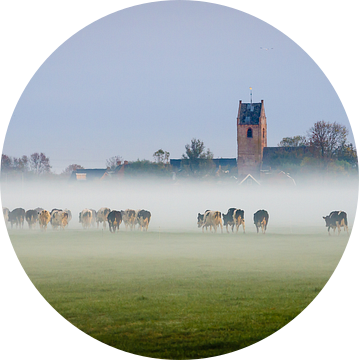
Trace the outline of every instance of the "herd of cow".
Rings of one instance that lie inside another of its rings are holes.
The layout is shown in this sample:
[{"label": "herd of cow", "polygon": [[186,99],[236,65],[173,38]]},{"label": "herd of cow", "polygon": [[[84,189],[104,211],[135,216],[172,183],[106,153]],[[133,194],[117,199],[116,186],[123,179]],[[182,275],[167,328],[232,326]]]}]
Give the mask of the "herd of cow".
[{"label": "herd of cow", "polygon": [[[123,221],[126,229],[134,230],[138,225],[138,229],[142,231],[147,231],[151,217],[151,213],[146,210],[132,210],[130,209],[118,211],[103,207],[97,211],[92,209],[84,209],[79,214],[79,223],[81,223],[84,229],[95,227],[99,228],[101,222],[105,230],[107,221],[108,223],[110,232],[116,232]],[[17,208],[11,211],[7,208],[3,208],[3,214],[6,223],[10,223],[12,229],[14,224],[18,228],[23,228],[25,219],[30,229],[34,228],[38,222],[41,231],[46,231],[49,222],[54,230],[59,228],[64,229],[68,224],[72,218],[72,214],[70,210],[66,209],[52,209],[50,212],[41,208],[32,209],[26,211],[22,208]],[[198,227],[202,227],[202,232],[209,227],[211,231],[217,232],[217,228],[220,227],[223,234],[223,226],[225,226],[228,234],[229,232],[228,227],[231,227],[233,232],[235,226],[237,233],[241,225],[245,233],[244,210],[233,208],[229,208],[226,214],[216,211],[207,210],[202,214],[198,213],[197,220]],[[349,234],[348,227],[347,214],[343,211],[332,211],[329,215],[324,217],[329,236],[331,228],[335,234],[335,229],[338,229],[338,236],[342,226]],[[258,234],[260,227],[263,234],[265,234],[270,216],[266,210],[259,210],[252,216]]]},{"label": "herd of cow", "polygon": [[[230,226],[233,232],[235,225],[237,233],[239,228],[242,224],[243,232],[245,232],[244,210],[233,208],[229,208],[226,214],[223,213],[222,215],[220,211],[213,211],[207,210],[202,214],[198,213],[197,218],[197,223],[198,227],[202,227],[202,233],[206,227],[206,232],[210,227],[210,231],[214,230],[214,232],[217,232],[217,228],[220,227],[223,234],[223,226],[225,226],[228,234],[229,233],[228,228]],[[256,227],[258,233],[260,227],[264,234],[267,228],[269,216],[268,212],[265,210],[258,210],[254,215],[254,223]],[[223,216],[223,222],[221,221]]]},{"label": "herd of cow", "polygon": [[[151,217],[151,213],[146,210],[130,210],[130,209],[118,211],[103,207],[97,211],[92,209],[85,209],[79,213],[79,221],[85,229],[88,228],[97,226],[99,229],[99,224],[103,222],[103,228],[106,229],[106,224],[108,221],[110,233],[119,230],[120,223],[124,222],[126,229],[134,230],[137,224],[141,231],[147,231]],[[64,229],[69,223],[72,218],[72,214],[70,210],[66,209],[52,209],[50,212],[42,208],[38,208],[25,211],[23,208],[17,208],[11,211],[7,208],[3,208],[4,221],[11,224],[12,229],[14,224],[16,228],[23,228],[25,219],[30,229],[34,228],[38,222],[41,231],[46,231],[49,222],[54,230],[59,228]]]},{"label": "herd of cow", "polygon": [[[223,234],[223,226],[225,226],[228,234],[229,232],[228,227],[230,226],[233,232],[235,225],[237,233],[239,228],[242,224],[243,232],[245,232],[244,210],[233,208],[229,208],[226,214],[223,213],[222,215],[220,211],[213,211],[207,210],[202,214],[198,213],[197,218],[197,223],[198,227],[202,227],[202,233],[205,227],[207,232],[209,226],[211,232],[213,230],[217,233],[217,228],[220,227]],[[340,228],[343,227],[349,234],[348,227],[347,214],[343,211],[333,211],[327,216],[323,217],[326,223],[326,227],[328,228],[328,232],[329,236],[331,228],[335,234],[335,229],[338,229],[338,236],[340,233]],[[258,210],[253,217],[257,232],[258,233],[261,227],[262,233],[265,233],[268,225],[269,215],[266,210]],[[221,221],[223,216],[223,222]]]}]

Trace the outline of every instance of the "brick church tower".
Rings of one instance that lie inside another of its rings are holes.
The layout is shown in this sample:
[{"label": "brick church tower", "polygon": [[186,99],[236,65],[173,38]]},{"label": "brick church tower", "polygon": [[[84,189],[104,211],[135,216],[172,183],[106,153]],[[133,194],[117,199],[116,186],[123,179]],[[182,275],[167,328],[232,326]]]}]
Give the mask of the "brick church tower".
[{"label": "brick church tower", "polygon": [[238,150],[237,157],[238,175],[243,176],[250,174],[254,176],[259,176],[260,172],[263,155],[263,148],[267,146],[267,126],[263,99],[260,103],[245,103],[239,102],[239,105],[237,121],[237,140]]}]

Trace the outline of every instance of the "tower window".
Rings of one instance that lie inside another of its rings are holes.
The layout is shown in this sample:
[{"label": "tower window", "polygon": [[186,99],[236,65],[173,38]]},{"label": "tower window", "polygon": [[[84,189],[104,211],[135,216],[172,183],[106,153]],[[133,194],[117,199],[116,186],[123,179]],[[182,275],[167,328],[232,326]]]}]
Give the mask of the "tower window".
[{"label": "tower window", "polygon": [[265,137],[265,129],[263,127],[263,140]]},{"label": "tower window", "polygon": [[247,138],[252,138],[253,136],[252,130],[250,127],[247,131]]}]

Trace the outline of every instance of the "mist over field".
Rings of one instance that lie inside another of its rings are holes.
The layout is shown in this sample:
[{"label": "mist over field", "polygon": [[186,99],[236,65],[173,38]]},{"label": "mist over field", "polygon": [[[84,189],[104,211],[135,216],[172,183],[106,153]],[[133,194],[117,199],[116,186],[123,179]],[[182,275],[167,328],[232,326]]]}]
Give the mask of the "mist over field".
[{"label": "mist over field", "polygon": [[[212,357],[245,348],[269,336],[287,324],[305,309],[324,287],[340,261],[348,241],[348,234],[342,230],[340,236],[328,236],[323,217],[335,209],[348,212],[349,233],[353,225],[357,200],[357,184],[353,181],[329,186],[241,186],[235,183],[192,181],[161,181],[147,178],[117,182],[79,182],[71,183],[63,181],[41,182],[3,182],[1,186],[2,205],[11,209],[21,207],[26,210],[42,207],[48,210],[55,208],[71,210],[73,218],[64,230],[53,231],[50,224],[46,232],[41,232],[38,227],[29,231],[26,221],[22,230],[8,228],[11,243],[24,270],[36,288],[54,309],[76,327],[92,337],[108,345],[134,354],[155,358],[180,359]],[[123,223],[117,233],[96,228],[83,229],[78,220],[78,213],[85,208],[99,210],[102,206],[115,210],[146,209],[152,214],[148,232],[126,231]],[[231,206],[245,210],[246,235],[241,227],[238,234],[202,232],[197,226],[197,214],[209,209],[226,213]],[[269,211],[269,221],[266,234],[257,234],[253,221],[253,215],[259,208]]]},{"label": "mist over field", "polygon": [[[79,212],[86,208],[97,210],[103,207],[108,207],[112,210],[139,209],[149,210],[152,215],[148,231],[201,231],[197,226],[197,213],[203,214],[205,210],[213,210],[225,213],[231,207],[243,209],[245,213],[246,232],[254,232],[253,215],[258,209],[266,209],[269,213],[269,219],[268,232],[288,232],[310,230],[309,227],[321,227],[325,232],[323,216],[327,215],[334,210],[346,211],[348,216],[349,228],[353,225],[357,203],[358,191],[356,181],[350,181],[340,184],[308,186],[246,186],[233,183],[208,183],[196,181],[184,181],[172,182],[150,179],[137,179],[117,182],[84,182],[70,183],[65,181],[13,182],[2,182],[1,187],[2,206],[11,210],[20,206],[26,210],[41,207],[49,211],[54,208],[71,210],[73,218],[69,224],[69,228],[81,228],[78,218]],[[119,230],[124,230],[123,223]]]}]

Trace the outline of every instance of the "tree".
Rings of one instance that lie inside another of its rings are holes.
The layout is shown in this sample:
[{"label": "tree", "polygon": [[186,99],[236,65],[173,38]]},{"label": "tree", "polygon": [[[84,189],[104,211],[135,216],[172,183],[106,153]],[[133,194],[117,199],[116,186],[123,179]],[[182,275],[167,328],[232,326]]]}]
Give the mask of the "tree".
[{"label": "tree", "polygon": [[207,166],[212,166],[213,153],[208,149],[206,150],[203,142],[198,139],[193,138],[191,141],[191,144],[185,144],[186,153],[182,155],[182,159],[184,164],[189,166],[192,171],[200,170],[198,168],[203,168]]},{"label": "tree", "polygon": [[2,154],[1,165],[1,171],[7,172],[10,171],[14,171],[27,172],[29,168],[29,160],[27,156],[23,155],[24,156],[18,158],[14,157],[11,157],[4,154]]},{"label": "tree", "polygon": [[345,145],[339,149],[337,149],[336,156],[339,161],[345,161],[349,163],[352,167],[353,168],[357,169],[358,167],[357,151],[355,147],[352,143],[350,143]]},{"label": "tree", "polygon": [[154,158],[157,163],[164,163],[168,164],[169,159],[170,155],[170,153],[161,149],[158,149],[153,155]]},{"label": "tree", "polygon": [[122,160],[122,157],[118,155],[110,158],[106,159],[106,167],[112,169],[112,170],[116,168],[117,166],[121,164]]},{"label": "tree", "polygon": [[27,156],[25,155],[24,155],[20,158],[13,157],[13,166],[14,170],[18,170],[19,171],[24,172],[28,171],[29,165],[29,160]]},{"label": "tree", "polygon": [[30,155],[30,156],[29,164],[30,170],[34,172],[35,174],[40,175],[45,173],[49,173],[51,168],[49,158],[43,153],[34,153]]},{"label": "tree", "polygon": [[68,166],[63,170],[62,174],[65,175],[69,175],[74,171],[78,170],[79,169],[83,169],[85,168],[80,165],[76,164],[72,164]]},{"label": "tree", "polygon": [[335,122],[333,123],[326,122],[322,120],[317,122],[309,129],[308,134],[308,141],[310,146],[317,150],[319,154],[322,158],[329,159],[331,158],[346,145],[348,130],[344,125],[341,125]]},{"label": "tree", "polygon": [[309,145],[308,144],[305,136],[298,135],[298,136],[291,137],[287,137],[283,138],[279,144],[276,146],[283,147],[296,147]]},{"label": "tree", "polygon": [[6,172],[12,170],[12,159],[8,155],[2,154],[1,163],[1,170],[2,172]]}]

